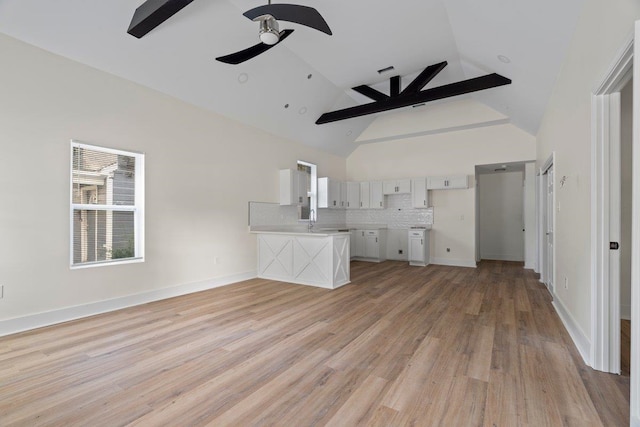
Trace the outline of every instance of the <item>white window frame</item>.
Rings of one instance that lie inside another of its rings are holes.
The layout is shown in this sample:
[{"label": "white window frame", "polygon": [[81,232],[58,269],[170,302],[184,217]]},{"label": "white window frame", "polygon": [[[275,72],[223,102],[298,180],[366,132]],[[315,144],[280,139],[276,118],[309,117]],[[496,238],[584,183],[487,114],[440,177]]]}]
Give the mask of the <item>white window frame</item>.
[{"label": "white window frame", "polygon": [[[317,166],[316,164],[300,160],[298,160],[296,165],[300,164],[308,167],[311,169],[310,178],[310,190],[307,195],[310,199],[310,212],[313,211],[314,216],[314,220],[317,220],[318,211],[317,202]],[[308,222],[311,220],[309,218],[305,219],[299,218],[298,221],[301,222]]]},{"label": "white window frame", "polygon": [[[70,149],[70,164],[69,168],[70,174],[69,182],[70,200],[69,246],[70,269],[80,269],[104,266],[109,266],[144,262],[144,209],[145,191],[144,178],[145,174],[144,153],[113,149],[84,143],[76,140],[71,140]],[[81,204],[73,202],[73,156],[74,148],[80,148],[118,155],[123,155],[135,158],[135,172],[134,176],[135,194],[134,205],[113,205]],[[134,212],[134,250],[135,256],[131,258],[91,262],[74,264],[74,214],[75,210],[102,211]]]}]

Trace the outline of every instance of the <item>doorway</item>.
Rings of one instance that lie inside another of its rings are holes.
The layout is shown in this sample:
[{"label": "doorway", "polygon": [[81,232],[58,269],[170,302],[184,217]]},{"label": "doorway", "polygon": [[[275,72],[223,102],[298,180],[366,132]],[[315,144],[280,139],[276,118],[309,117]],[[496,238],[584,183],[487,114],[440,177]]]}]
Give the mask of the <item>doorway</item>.
[{"label": "doorway", "polygon": [[476,261],[484,260],[495,260],[524,262],[524,268],[534,269],[535,263],[535,208],[534,161],[527,162],[521,161],[476,166]]}]

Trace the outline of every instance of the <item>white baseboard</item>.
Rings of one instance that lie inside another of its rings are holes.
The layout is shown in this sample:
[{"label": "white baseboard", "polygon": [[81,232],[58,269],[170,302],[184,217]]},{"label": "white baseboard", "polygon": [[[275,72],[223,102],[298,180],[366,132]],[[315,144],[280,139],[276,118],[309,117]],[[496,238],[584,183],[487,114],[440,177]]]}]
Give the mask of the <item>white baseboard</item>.
[{"label": "white baseboard", "polygon": [[556,297],[555,297],[552,303],[555,309],[577,348],[584,362],[589,366],[591,366],[589,355],[591,345],[590,341],[578,325],[574,318],[571,315],[562,302]]},{"label": "white baseboard", "polygon": [[630,303],[629,305],[622,304],[620,308],[620,311],[621,319],[628,320],[630,321],[631,319],[631,307]]},{"label": "white baseboard", "polygon": [[65,322],[147,303],[220,287],[257,277],[257,273],[254,271],[193,283],[175,286],[107,300],[76,306],[0,321],[0,336],[3,336]]},{"label": "white baseboard", "polygon": [[632,417],[630,424],[631,427],[640,427],[640,418],[638,417]]},{"label": "white baseboard", "polygon": [[430,261],[431,264],[450,266],[467,267],[476,268],[477,266],[475,260],[461,259],[437,258],[431,258]]},{"label": "white baseboard", "polygon": [[521,256],[516,255],[512,254],[494,254],[491,253],[487,254],[481,254],[481,258],[484,259],[489,260],[510,261],[523,262],[524,258]]}]

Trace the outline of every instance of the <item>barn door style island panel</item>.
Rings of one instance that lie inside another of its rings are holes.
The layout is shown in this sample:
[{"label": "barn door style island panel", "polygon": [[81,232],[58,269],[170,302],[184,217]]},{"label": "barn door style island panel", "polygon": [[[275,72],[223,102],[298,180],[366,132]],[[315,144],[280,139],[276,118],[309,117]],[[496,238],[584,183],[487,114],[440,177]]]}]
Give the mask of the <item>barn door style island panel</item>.
[{"label": "barn door style island panel", "polygon": [[258,258],[258,277],[268,279],[332,289],[342,286],[350,282],[350,232],[285,232],[265,231],[257,232]]}]

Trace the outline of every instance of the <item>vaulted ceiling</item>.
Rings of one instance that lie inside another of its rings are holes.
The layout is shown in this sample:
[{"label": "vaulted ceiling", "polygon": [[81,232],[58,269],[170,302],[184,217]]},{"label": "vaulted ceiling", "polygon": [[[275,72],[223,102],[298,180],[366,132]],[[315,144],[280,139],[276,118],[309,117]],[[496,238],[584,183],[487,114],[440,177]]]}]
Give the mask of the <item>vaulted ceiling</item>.
[{"label": "vaulted ceiling", "polygon": [[[476,103],[533,135],[537,132],[583,4],[583,0],[554,1],[474,0],[299,0],[294,3],[317,8],[333,31],[332,37],[299,24],[280,22],[280,29],[290,28],[296,30],[289,38],[260,56],[239,65],[229,65],[213,60],[219,56],[232,53],[258,43],[257,24],[244,17],[242,13],[267,2],[254,0],[196,0],[140,40],[126,33],[135,9],[144,2],[137,0],[0,0],[0,32],[47,50],[138,83],[277,135],[344,156],[361,144],[381,140],[371,135],[375,120],[388,120],[390,116],[410,115],[416,123],[416,115],[430,116],[431,106],[403,109],[321,125],[314,124],[323,113],[373,101],[350,89],[365,84],[389,94],[389,78],[395,74],[403,77],[403,87],[428,65],[445,61],[449,64],[426,88],[434,87],[495,72],[512,80],[513,84],[436,102],[449,104],[454,115],[458,105],[465,105],[459,113],[462,118],[469,109],[469,103]],[[376,71],[391,66],[395,68],[394,72],[380,74]]]}]

